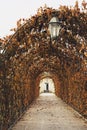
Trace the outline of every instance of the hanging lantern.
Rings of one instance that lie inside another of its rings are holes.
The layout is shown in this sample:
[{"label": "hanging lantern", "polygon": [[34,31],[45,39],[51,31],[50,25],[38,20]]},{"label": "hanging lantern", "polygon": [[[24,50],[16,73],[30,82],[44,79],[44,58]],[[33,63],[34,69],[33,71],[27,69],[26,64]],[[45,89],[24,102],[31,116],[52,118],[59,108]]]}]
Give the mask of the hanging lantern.
[{"label": "hanging lantern", "polygon": [[54,17],[50,20],[49,25],[49,31],[52,39],[58,37],[59,33],[61,28],[60,23],[57,17]]}]

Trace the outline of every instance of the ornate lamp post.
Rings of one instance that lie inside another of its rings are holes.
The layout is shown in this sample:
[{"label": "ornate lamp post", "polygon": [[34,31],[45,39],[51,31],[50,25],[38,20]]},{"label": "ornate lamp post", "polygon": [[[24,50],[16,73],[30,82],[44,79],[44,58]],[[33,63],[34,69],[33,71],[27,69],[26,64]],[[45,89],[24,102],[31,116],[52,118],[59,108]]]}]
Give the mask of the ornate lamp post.
[{"label": "ornate lamp post", "polygon": [[49,25],[49,30],[51,37],[51,39],[54,39],[58,37],[59,33],[61,28],[60,23],[57,17],[54,17],[50,20]]}]

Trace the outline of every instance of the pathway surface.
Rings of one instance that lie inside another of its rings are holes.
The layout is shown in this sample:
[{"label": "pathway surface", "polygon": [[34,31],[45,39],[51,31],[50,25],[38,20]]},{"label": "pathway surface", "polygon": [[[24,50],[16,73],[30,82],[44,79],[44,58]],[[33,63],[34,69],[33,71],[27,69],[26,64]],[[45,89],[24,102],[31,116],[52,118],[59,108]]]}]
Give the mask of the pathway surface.
[{"label": "pathway surface", "polygon": [[40,95],[40,96],[37,100],[33,102],[29,109],[20,120],[13,128],[12,130],[87,130],[87,120],[84,120],[78,113],[69,106],[63,102],[60,98],[57,97],[53,94],[51,94],[47,93],[49,94],[44,94]]}]

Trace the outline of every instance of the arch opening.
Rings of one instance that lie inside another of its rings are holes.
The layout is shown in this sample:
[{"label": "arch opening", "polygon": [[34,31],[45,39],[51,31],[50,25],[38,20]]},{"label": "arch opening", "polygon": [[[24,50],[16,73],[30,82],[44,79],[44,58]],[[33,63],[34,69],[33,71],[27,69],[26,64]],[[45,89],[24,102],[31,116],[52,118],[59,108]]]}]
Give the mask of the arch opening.
[{"label": "arch opening", "polygon": [[60,88],[61,85],[57,74],[53,73],[49,71],[46,71],[37,76],[36,80],[35,81],[35,97],[38,98],[36,97],[40,96],[40,94],[44,93],[45,95],[48,94],[49,95],[50,94],[54,94],[58,96],[59,97],[60,97],[61,89],[60,90],[61,86]]},{"label": "arch opening", "polygon": [[39,85],[40,89],[39,91],[40,95],[42,93],[55,93],[55,88],[54,83],[52,79],[48,77],[47,77],[43,79],[42,78]]}]

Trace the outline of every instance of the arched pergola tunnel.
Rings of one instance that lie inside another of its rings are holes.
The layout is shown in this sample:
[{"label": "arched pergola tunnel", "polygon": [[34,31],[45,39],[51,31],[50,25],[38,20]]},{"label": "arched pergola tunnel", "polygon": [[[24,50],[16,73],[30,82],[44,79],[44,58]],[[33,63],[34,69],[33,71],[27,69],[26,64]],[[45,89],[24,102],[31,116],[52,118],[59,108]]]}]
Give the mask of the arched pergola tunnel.
[{"label": "arched pergola tunnel", "polygon": [[45,72],[43,73],[37,77],[35,84],[36,82],[36,95],[38,96],[40,93],[47,92],[46,89],[47,91],[46,84],[50,85],[48,86],[49,88],[48,87],[48,92],[50,92],[54,93],[58,96],[61,96],[59,95],[60,93],[60,84],[58,83],[60,83],[56,74],[51,73],[47,72]]},{"label": "arched pergola tunnel", "polygon": [[[0,96],[1,94],[1,118],[0,116],[1,124],[1,129],[6,129],[16,121],[29,106],[31,102],[39,96],[40,92],[40,83],[42,79],[48,78],[52,79],[55,87],[55,94],[61,98],[67,103],[73,107],[83,115],[87,118],[87,81],[86,72],[87,64],[86,60],[87,56],[85,51],[87,47],[87,41],[86,43],[87,37],[87,18],[85,13],[78,10],[78,8],[72,9],[67,8],[69,7],[62,7],[58,10],[52,9],[50,8],[40,9],[35,16],[32,16],[31,19],[27,20],[25,24],[17,28],[17,29],[13,36],[9,40],[4,48],[4,52],[0,55],[1,59],[0,69],[1,75],[0,79],[1,89]],[[62,28],[59,35],[57,39],[50,40],[50,35],[48,29],[48,24],[53,15],[56,15],[62,23]],[[85,28],[80,28],[82,26]]]}]

